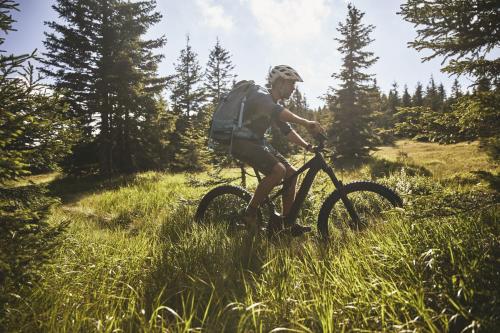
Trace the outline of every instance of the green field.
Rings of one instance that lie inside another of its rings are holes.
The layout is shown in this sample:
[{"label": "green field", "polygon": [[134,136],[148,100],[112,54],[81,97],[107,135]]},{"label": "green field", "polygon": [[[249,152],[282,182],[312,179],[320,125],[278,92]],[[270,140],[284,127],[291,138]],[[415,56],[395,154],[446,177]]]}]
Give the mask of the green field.
[{"label": "green field", "polygon": [[453,176],[458,174],[482,170],[497,173],[500,171],[500,165],[491,163],[486,155],[480,151],[478,142],[464,142],[455,144],[443,145],[431,144],[406,140],[402,140],[397,142],[395,147],[382,147],[373,155],[393,161],[403,158],[426,168],[437,178],[443,178]]},{"label": "green field", "polygon": [[[8,331],[39,332],[115,331],[228,332],[369,332],[373,331],[422,332],[491,332],[500,326],[500,245],[498,179],[499,166],[492,163],[478,149],[477,143],[444,146],[404,141],[393,147],[382,147],[375,155],[377,159],[357,170],[338,172],[344,181],[363,178],[374,179],[397,190],[404,199],[406,209],[390,212],[383,223],[376,224],[361,232],[346,231],[326,244],[318,239],[316,233],[297,239],[285,237],[271,241],[264,238],[252,239],[243,231],[228,234],[222,225],[202,226],[193,224],[193,214],[199,199],[210,187],[208,174],[174,174],[151,172],[102,180],[91,178],[75,180],[40,176],[38,182],[46,181],[52,193],[62,198],[61,204],[52,209],[49,222],[54,225],[69,222],[53,259],[43,267],[30,289],[20,291],[16,302],[10,304],[7,321]],[[307,201],[307,209],[301,215],[302,223],[314,226],[321,203],[331,190],[323,176],[318,180]],[[228,170],[224,177],[237,176],[237,170]],[[297,164],[305,157],[296,155]]]}]

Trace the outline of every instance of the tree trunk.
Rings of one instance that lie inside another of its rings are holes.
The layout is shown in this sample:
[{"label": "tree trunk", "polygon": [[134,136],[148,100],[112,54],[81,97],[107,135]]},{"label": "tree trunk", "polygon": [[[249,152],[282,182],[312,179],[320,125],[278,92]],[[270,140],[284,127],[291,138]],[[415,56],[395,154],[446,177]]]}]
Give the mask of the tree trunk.
[{"label": "tree trunk", "polygon": [[123,146],[124,171],[128,173],[130,172],[134,172],[136,168],[135,167],[132,155],[132,151],[130,133],[130,120],[129,113],[127,109],[125,109],[125,115],[123,133],[123,140],[124,148]]},{"label": "tree trunk", "polygon": [[101,175],[110,175],[112,171],[111,141],[110,135],[109,122],[109,114],[107,108],[107,106],[103,106],[103,108],[101,111],[101,122],[99,140],[99,171]]}]

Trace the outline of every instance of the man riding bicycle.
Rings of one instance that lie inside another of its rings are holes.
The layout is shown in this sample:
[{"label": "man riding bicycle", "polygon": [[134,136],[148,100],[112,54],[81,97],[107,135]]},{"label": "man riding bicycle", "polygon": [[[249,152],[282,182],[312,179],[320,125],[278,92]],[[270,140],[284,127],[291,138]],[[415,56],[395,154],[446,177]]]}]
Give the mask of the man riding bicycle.
[{"label": "man riding bicycle", "polygon": [[[257,231],[257,214],[259,206],[263,203],[270,192],[276,186],[285,178],[290,177],[296,170],[281,154],[264,140],[264,135],[270,126],[278,127],[283,135],[291,142],[309,150],[313,147],[308,143],[288,124],[293,123],[304,126],[310,133],[315,134],[322,132],[322,128],[318,122],[301,118],[277,103],[281,100],[288,99],[294,90],[296,82],[303,82],[302,78],[292,67],[285,65],[274,66],[270,73],[269,80],[270,90],[259,86],[247,96],[243,121],[245,125],[254,135],[254,139],[233,137],[231,153],[235,158],[248,164],[265,175],[265,176],[257,186],[254,194],[245,211],[243,221],[248,228],[253,231]],[[296,188],[296,177],[290,180],[290,185],[287,191],[283,193],[282,202],[282,217],[286,216],[289,212],[295,198]],[[311,230],[311,228],[296,223],[289,227],[292,235],[300,235]]]}]

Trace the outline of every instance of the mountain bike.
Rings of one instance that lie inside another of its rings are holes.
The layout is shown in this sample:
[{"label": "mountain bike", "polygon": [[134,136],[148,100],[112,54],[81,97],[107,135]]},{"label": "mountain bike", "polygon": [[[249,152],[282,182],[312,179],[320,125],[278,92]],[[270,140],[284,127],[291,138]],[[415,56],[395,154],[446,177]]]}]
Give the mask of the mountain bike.
[{"label": "mountain bike", "polygon": [[[325,199],[320,209],[317,221],[317,229],[321,238],[328,239],[335,230],[346,228],[361,230],[377,220],[383,219],[385,213],[397,207],[402,207],[403,201],[395,191],[383,185],[370,181],[360,181],[344,184],[337,178],[332,167],[328,165],[323,154],[326,150],[324,146],[326,137],[321,135],[316,138],[318,145],[313,148],[314,156],[292,175],[281,183],[281,188],[275,193],[268,196],[266,201],[261,206],[258,213],[259,225],[263,225],[270,235],[280,231],[285,230],[295,222],[306,199],[316,176],[320,171],[324,171],[329,177],[335,188]],[[241,187],[232,185],[222,185],[212,189],[202,197],[195,215],[195,221],[202,223],[226,223],[228,227],[236,227],[241,221],[246,207],[252,196],[250,192]],[[277,205],[275,202],[287,189],[292,179],[307,171],[301,183],[289,213],[283,220],[276,210]],[[254,169],[257,179],[261,180],[261,174]]]}]

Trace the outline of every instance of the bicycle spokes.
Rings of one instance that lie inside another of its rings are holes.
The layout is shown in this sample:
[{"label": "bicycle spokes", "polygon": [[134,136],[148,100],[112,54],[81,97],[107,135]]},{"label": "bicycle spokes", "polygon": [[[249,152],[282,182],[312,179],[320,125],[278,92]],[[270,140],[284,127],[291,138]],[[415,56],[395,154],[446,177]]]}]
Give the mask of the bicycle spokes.
[{"label": "bicycle spokes", "polygon": [[347,205],[342,199],[337,203],[332,211],[332,215],[333,223],[342,228],[347,227],[351,229],[358,230],[365,228],[367,226],[383,219],[384,212],[391,209],[392,205],[379,195],[375,193],[367,192],[356,192],[348,195]]},{"label": "bicycle spokes", "polygon": [[216,223],[224,223],[233,226],[237,224],[242,222],[242,218],[247,204],[247,202],[241,198],[231,194],[225,194],[217,197],[212,200],[209,206],[206,211],[204,218],[205,222]]}]

